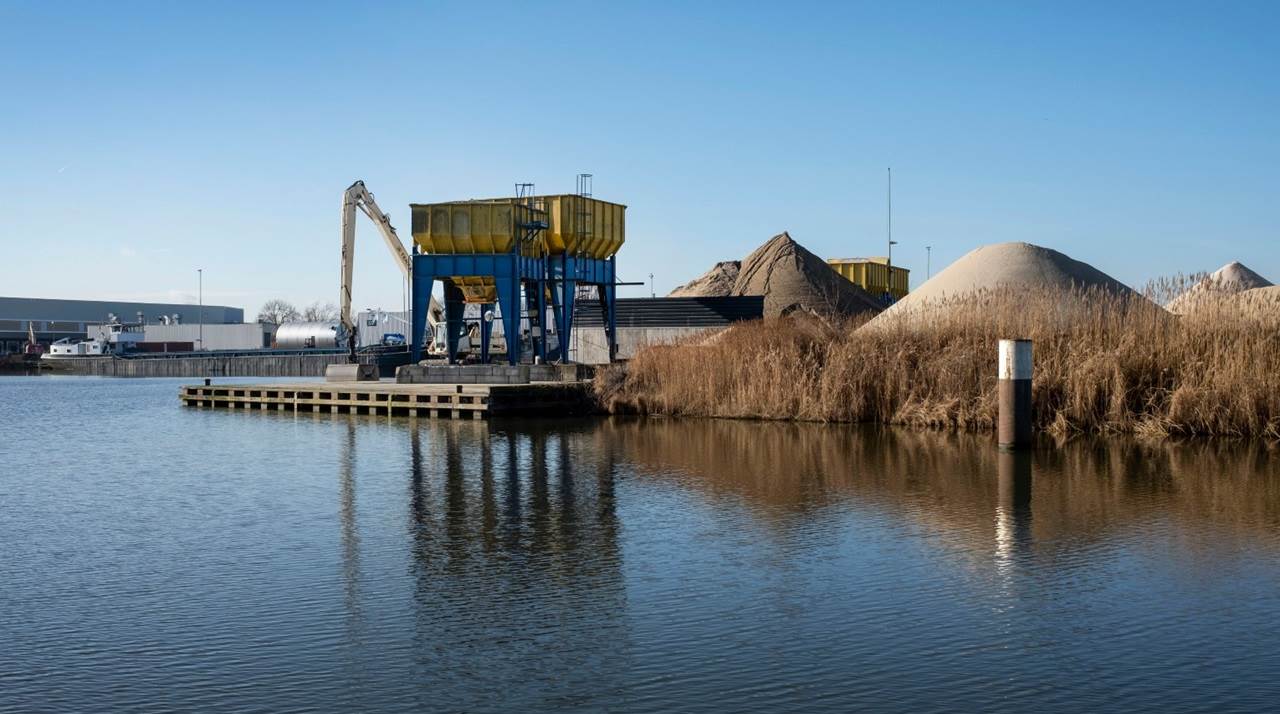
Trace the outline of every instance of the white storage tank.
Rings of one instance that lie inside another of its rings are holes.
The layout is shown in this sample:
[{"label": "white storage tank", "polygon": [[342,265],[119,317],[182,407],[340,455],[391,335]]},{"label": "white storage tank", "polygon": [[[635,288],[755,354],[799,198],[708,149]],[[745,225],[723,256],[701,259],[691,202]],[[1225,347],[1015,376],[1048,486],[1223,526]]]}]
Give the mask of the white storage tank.
[{"label": "white storage tank", "polygon": [[280,349],[336,349],[345,348],[345,332],[338,321],[326,321],[324,322],[288,322],[280,325],[275,334],[275,348]]}]

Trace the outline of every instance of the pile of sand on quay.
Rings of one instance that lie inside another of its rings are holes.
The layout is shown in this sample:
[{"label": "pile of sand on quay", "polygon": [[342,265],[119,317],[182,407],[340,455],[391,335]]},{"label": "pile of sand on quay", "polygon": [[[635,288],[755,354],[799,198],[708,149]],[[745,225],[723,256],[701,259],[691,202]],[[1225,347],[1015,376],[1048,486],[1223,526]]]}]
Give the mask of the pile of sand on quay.
[{"label": "pile of sand on quay", "polygon": [[867,327],[922,321],[944,317],[952,310],[970,309],[985,296],[1007,296],[1023,291],[1033,291],[1039,295],[1061,292],[1065,303],[1069,297],[1095,292],[1123,299],[1140,297],[1136,291],[1086,263],[1076,260],[1058,251],[1024,242],[1009,242],[982,246],[966,254],[880,314]]},{"label": "pile of sand on quay", "polygon": [[1280,286],[1266,286],[1230,293],[1212,293],[1200,296],[1190,305],[1184,307],[1177,317],[1183,321],[1200,323],[1204,325],[1250,325],[1257,329],[1272,331],[1280,328]]},{"label": "pile of sand on quay", "polygon": [[1167,308],[1170,312],[1183,315],[1212,306],[1216,302],[1226,299],[1231,301],[1236,296],[1255,289],[1264,289],[1274,286],[1271,282],[1238,261],[1233,261],[1204,278],[1168,303]]},{"label": "pile of sand on quay", "polygon": [[766,318],[801,312],[829,316],[849,316],[867,313],[876,314],[883,308],[882,304],[860,287],[840,276],[823,260],[799,244],[785,232],[764,243],[743,260],[731,295],[764,295],[764,314]]},{"label": "pile of sand on quay", "polygon": [[702,275],[670,292],[667,297],[723,297],[732,295],[733,288],[740,273],[741,260],[717,262],[711,269]]}]

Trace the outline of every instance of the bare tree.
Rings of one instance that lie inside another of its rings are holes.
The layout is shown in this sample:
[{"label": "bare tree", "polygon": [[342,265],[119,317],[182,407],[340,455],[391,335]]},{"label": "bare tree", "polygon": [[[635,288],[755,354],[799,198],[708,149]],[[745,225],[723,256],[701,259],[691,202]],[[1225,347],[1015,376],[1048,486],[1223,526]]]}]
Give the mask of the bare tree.
[{"label": "bare tree", "polygon": [[257,321],[263,323],[267,323],[279,325],[285,322],[297,320],[300,312],[288,301],[281,299],[273,299],[265,302],[258,314]]},{"label": "bare tree", "polygon": [[304,321],[313,322],[331,321],[337,320],[339,316],[337,307],[331,303],[321,303],[317,301],[303,308],[301,312],[301,316]]}]

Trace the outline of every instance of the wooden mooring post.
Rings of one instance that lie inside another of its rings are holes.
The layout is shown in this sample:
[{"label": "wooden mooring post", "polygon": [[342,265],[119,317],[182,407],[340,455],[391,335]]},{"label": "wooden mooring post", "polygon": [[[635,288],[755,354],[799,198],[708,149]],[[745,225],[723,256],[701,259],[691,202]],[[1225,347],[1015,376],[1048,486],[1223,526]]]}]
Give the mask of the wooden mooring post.
[{"label": "wooden mooring post", "polygon": [[1002,339],[999,343],[998,366],[998,446],[1003,449],[1019,449],[1029,447],[1032,442],[1032,380],[1033,374],[1032,341],[1024,339]]}]

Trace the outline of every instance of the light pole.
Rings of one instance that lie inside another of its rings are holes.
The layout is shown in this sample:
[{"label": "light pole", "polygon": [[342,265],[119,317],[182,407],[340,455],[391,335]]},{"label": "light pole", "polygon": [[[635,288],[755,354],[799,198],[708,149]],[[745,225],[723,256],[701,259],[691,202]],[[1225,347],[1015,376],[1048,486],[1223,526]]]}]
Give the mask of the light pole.
[{"label": "light pole", "polygon": [[892,179],[891,168],[887,168],[888,181],[887,190],[887,221],[888,243],[888,251],[887,264],[891,266],[892,246],[898,243],[892,239]]},{"label": "light pole", "polygon": [[203,351],[203,309],[202,286],[202,269],[198,269],[198,300],[199,306],[198,329],[198,338],[199,350]]},{"label": "light pole", "polygon": [[927,279],[931,278],[931,246],[926,246],[927,262]]},{"label": "light pole", "polygon": [[887,169],[887,214],[888,252],[886,260],[886,287],[885,300],[890,303],[894,300],[892,290],[894,282],[892,268],[892,247],[898,243],[892,239],[892,176],[891,167]]},{"label": "light pole", "polygon": [[654,275],[655,274],[651,273],[649,275],[651,286],[651,299],[656,297],[653,281]]}]

